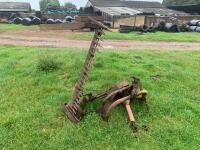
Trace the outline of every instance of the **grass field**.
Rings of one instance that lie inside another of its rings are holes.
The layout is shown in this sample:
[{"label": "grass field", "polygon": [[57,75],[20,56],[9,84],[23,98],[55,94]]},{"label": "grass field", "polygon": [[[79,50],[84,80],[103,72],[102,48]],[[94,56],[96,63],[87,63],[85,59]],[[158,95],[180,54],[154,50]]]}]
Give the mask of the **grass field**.
[{"label": "grass field", "polygon": [[34,26],[25,26],[21,25],[9,24],[0,24],[0,34],[1,32],[12,31],[17,31],[21,30],[28,29],[32,28],[33,30]]},{"label": "grass field", "polygon": [[[143,33],[143,34],[135,32],[129,33],[110,32],[109,32],[108,31],[104,37],[104,39],[115,40],[129,40],[146,41],[158,41],[175,42],[200,42],[200,35],[199,33],[191,32],[172,33],[163,32],[149,33]],[[92,38],[93,34],[94,33],[77,33],[72,36],[72,40],[73,39],[87,40]]]},{"label": "grass field", "polygon": [[[143,87],[149,91],[148,102],[150,110],[148,111],[145,106],[136,103],[132,105],[137,121],[138,130],[137,137],[134,138],[129,127],[129,123],[125,109],[121,106],[114,110],[110,119],[109,123],[103,122],[97,114],[91,114],[84,118],[80,124],[74,125],[65,119],[62,110],[63,104],[69,101],[72,93],[73,86],[79,77],[79,73],[85,58],[86,50],[70,49],[54,49],[32,48],[10,47],[0,47],[0,149],[7,150],[47,149],[90,150],[135,150],[164,150],[168,149],[179,150],[199,150],[200,148],[200,89],[200,52],[190,51],[186,52],[170,51],[125,51],[121,52],[105,51],[101,51],[97,53],[88,81],[85,87],[87,92],[106,89],[118,82],[126,80],[130,81],[130,77],[133,75],[140,77],[143,83]],[[41,70],[41,63],[43,58],[52,61],[56,64],[52,71],[45,72]],[[160,75],[156,80],[152,80],[151,76]],[[88,107],[93,108],[98,104],[94,103]],[[147,125],[148,131],[141,128]]]}]

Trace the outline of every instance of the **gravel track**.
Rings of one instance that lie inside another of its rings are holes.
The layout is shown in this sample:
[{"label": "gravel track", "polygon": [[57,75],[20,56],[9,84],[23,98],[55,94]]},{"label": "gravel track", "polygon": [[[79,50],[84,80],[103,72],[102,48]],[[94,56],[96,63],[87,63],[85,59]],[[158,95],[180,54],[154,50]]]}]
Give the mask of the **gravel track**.
[{"label": "gravel track", "polygon": [[[91,41],[87,40],[69,40],[69,38],[73,33],[74,32],[64,31],[41,31],[37,30],[35,31],[23,30],[25,31],[6,32],[0,33],[0,45],[24,46],[35,47],[43,47],[64,48],[87,48],[91,45],[90,44]],[[102,47],[106,49],[111,49],[132,50],[141,50],[146,49],[165,50],[200,50],[200,43],[196,43],[174,42],[162,42],[140,41],[130,41],[108,40],[103,41],[105,42],[101,42]]]}]

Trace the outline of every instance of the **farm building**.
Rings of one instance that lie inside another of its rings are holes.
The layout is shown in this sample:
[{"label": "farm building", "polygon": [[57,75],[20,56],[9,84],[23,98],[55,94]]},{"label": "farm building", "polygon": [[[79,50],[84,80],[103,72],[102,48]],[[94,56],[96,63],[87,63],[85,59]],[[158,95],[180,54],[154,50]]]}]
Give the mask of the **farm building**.
[{"label": "farm building", "polygon": [[0,18],[8,18],[14,13],[26,13],[31,12],[31,7],[30,3],[18,2],[0,2]]},{"label": "farm building", "polygon": [[118,28],[120,24],[121,25],[123,24],[128,25],[132,25],[137,26],[146,24],[145,23],[145,16],[149,15],[152,16],[170,16],[185,15],[185,13],[169,9],[163,6],[161,3],[157,2],[138,1],[122,0],[89,0],[86,5],[86,9],[87,8],[93,9],[94,14],[102,15],[104,18],[104,23],[108,25],[113,28]]}]

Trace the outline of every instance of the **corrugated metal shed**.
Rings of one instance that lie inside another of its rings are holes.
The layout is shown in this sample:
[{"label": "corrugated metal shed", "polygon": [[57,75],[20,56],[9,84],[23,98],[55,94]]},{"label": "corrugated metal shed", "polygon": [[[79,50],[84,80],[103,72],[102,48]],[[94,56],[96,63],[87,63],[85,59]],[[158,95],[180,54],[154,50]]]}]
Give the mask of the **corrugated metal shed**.
[{"label": "corrugated metal shed", "polygon": [[161,3],[157,2],[139,1],[121,0],[89,0],[88,5],[98,9],[103,12],[113,16],[117,16],[123,14],[128,14],[132,15],[139,14],[160,15],[164,16],[169,15],[186,15],[186,13],[179,11],[175,11],[167,8],[162,5]]},{"label": "corrugated metal shed", "polygon": [[31,11],[31,7],[30,3],[15,2],[0,2],[0,12],[29,12]]},{"label": "corrugated metal shed", "polygon": [[148,14],[152,13],[156,15],[164,15],[162,16],[169,15],[186,15],[186,13],[179,11],[177,11],[165,8],[142,8],[136,9],[135,7],[135,9],[144,13],[144,14],[148,13],[146,14],[150,13]]},{"label": "corrugated metal shed", "polygon": [[121,0],[121,1],[126,7],[130,7],[133,8],[131,7],[138,8],[163,8],[164,7],[160,2],[150,1],[137,1],[125,0]]},{"label": "corrugated metal shed", "polygon": [[142,12],[137,10],[126,7],[95,7],[96,9],[100,11],[108,14],[112,16],[116,16],[129,15],[134,15],[142,13]]},{"label": "corrugated metal shed", "polygon": [[120,16],[135,15],[148,14],[163,15],[163,16],[166,15],[173,15],[177,14],[182,15],[186,15],[186,13],[172,10],[164,8],[137,8],[139,9],[135,8],[121,7],[95,7],[96,9],[97,10],[112,16]]},{"label": "corrugated metal shed", "polygon": [[100,7],[128,7],[143,8],[161,8],[164,6],[161,3],[157,2],[140,1],[125,0],[89,0],[92,5],[93,3],[93,6]]}]

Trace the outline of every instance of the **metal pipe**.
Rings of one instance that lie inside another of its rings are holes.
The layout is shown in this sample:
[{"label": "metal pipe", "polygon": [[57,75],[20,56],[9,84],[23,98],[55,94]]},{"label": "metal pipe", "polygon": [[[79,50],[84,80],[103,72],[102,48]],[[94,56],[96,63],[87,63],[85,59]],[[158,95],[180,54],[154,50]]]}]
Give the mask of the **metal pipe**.
[{"label": "metal pipe", "polygon": [[107,110],[105,114],[106,114],[106,117],[108,117],[113,109],[118,105],[123,103],[131,98],[130,94],[129,96],[127,96],[115,101],[115,102],[111,104],[109,108]]},{"label": "metal pipe", "polygon": [[105,98],[105,101],[109,99],[111,97],[117,94],[118,93],[122,92],[122,91],[126,90],[132,86],[126,86],[122,88],[113,92],[110,94]]},{"label": "metal pipe", "polygon": [[130,100],[128,100],[124,102],[124,104],[128,114],[130,122],[135,122],[135,120],[132,110],[130,106]]},{"label": "metal pipe", "polygon": [[130,106],[130,100],[128,100],[124,102],[124,105],[127,111],[129,118],[130,122],[130,126],[132,130],[134,133],[137,132],[137,129],[135,125],[135,118],[133,114],[132,110]]}]

